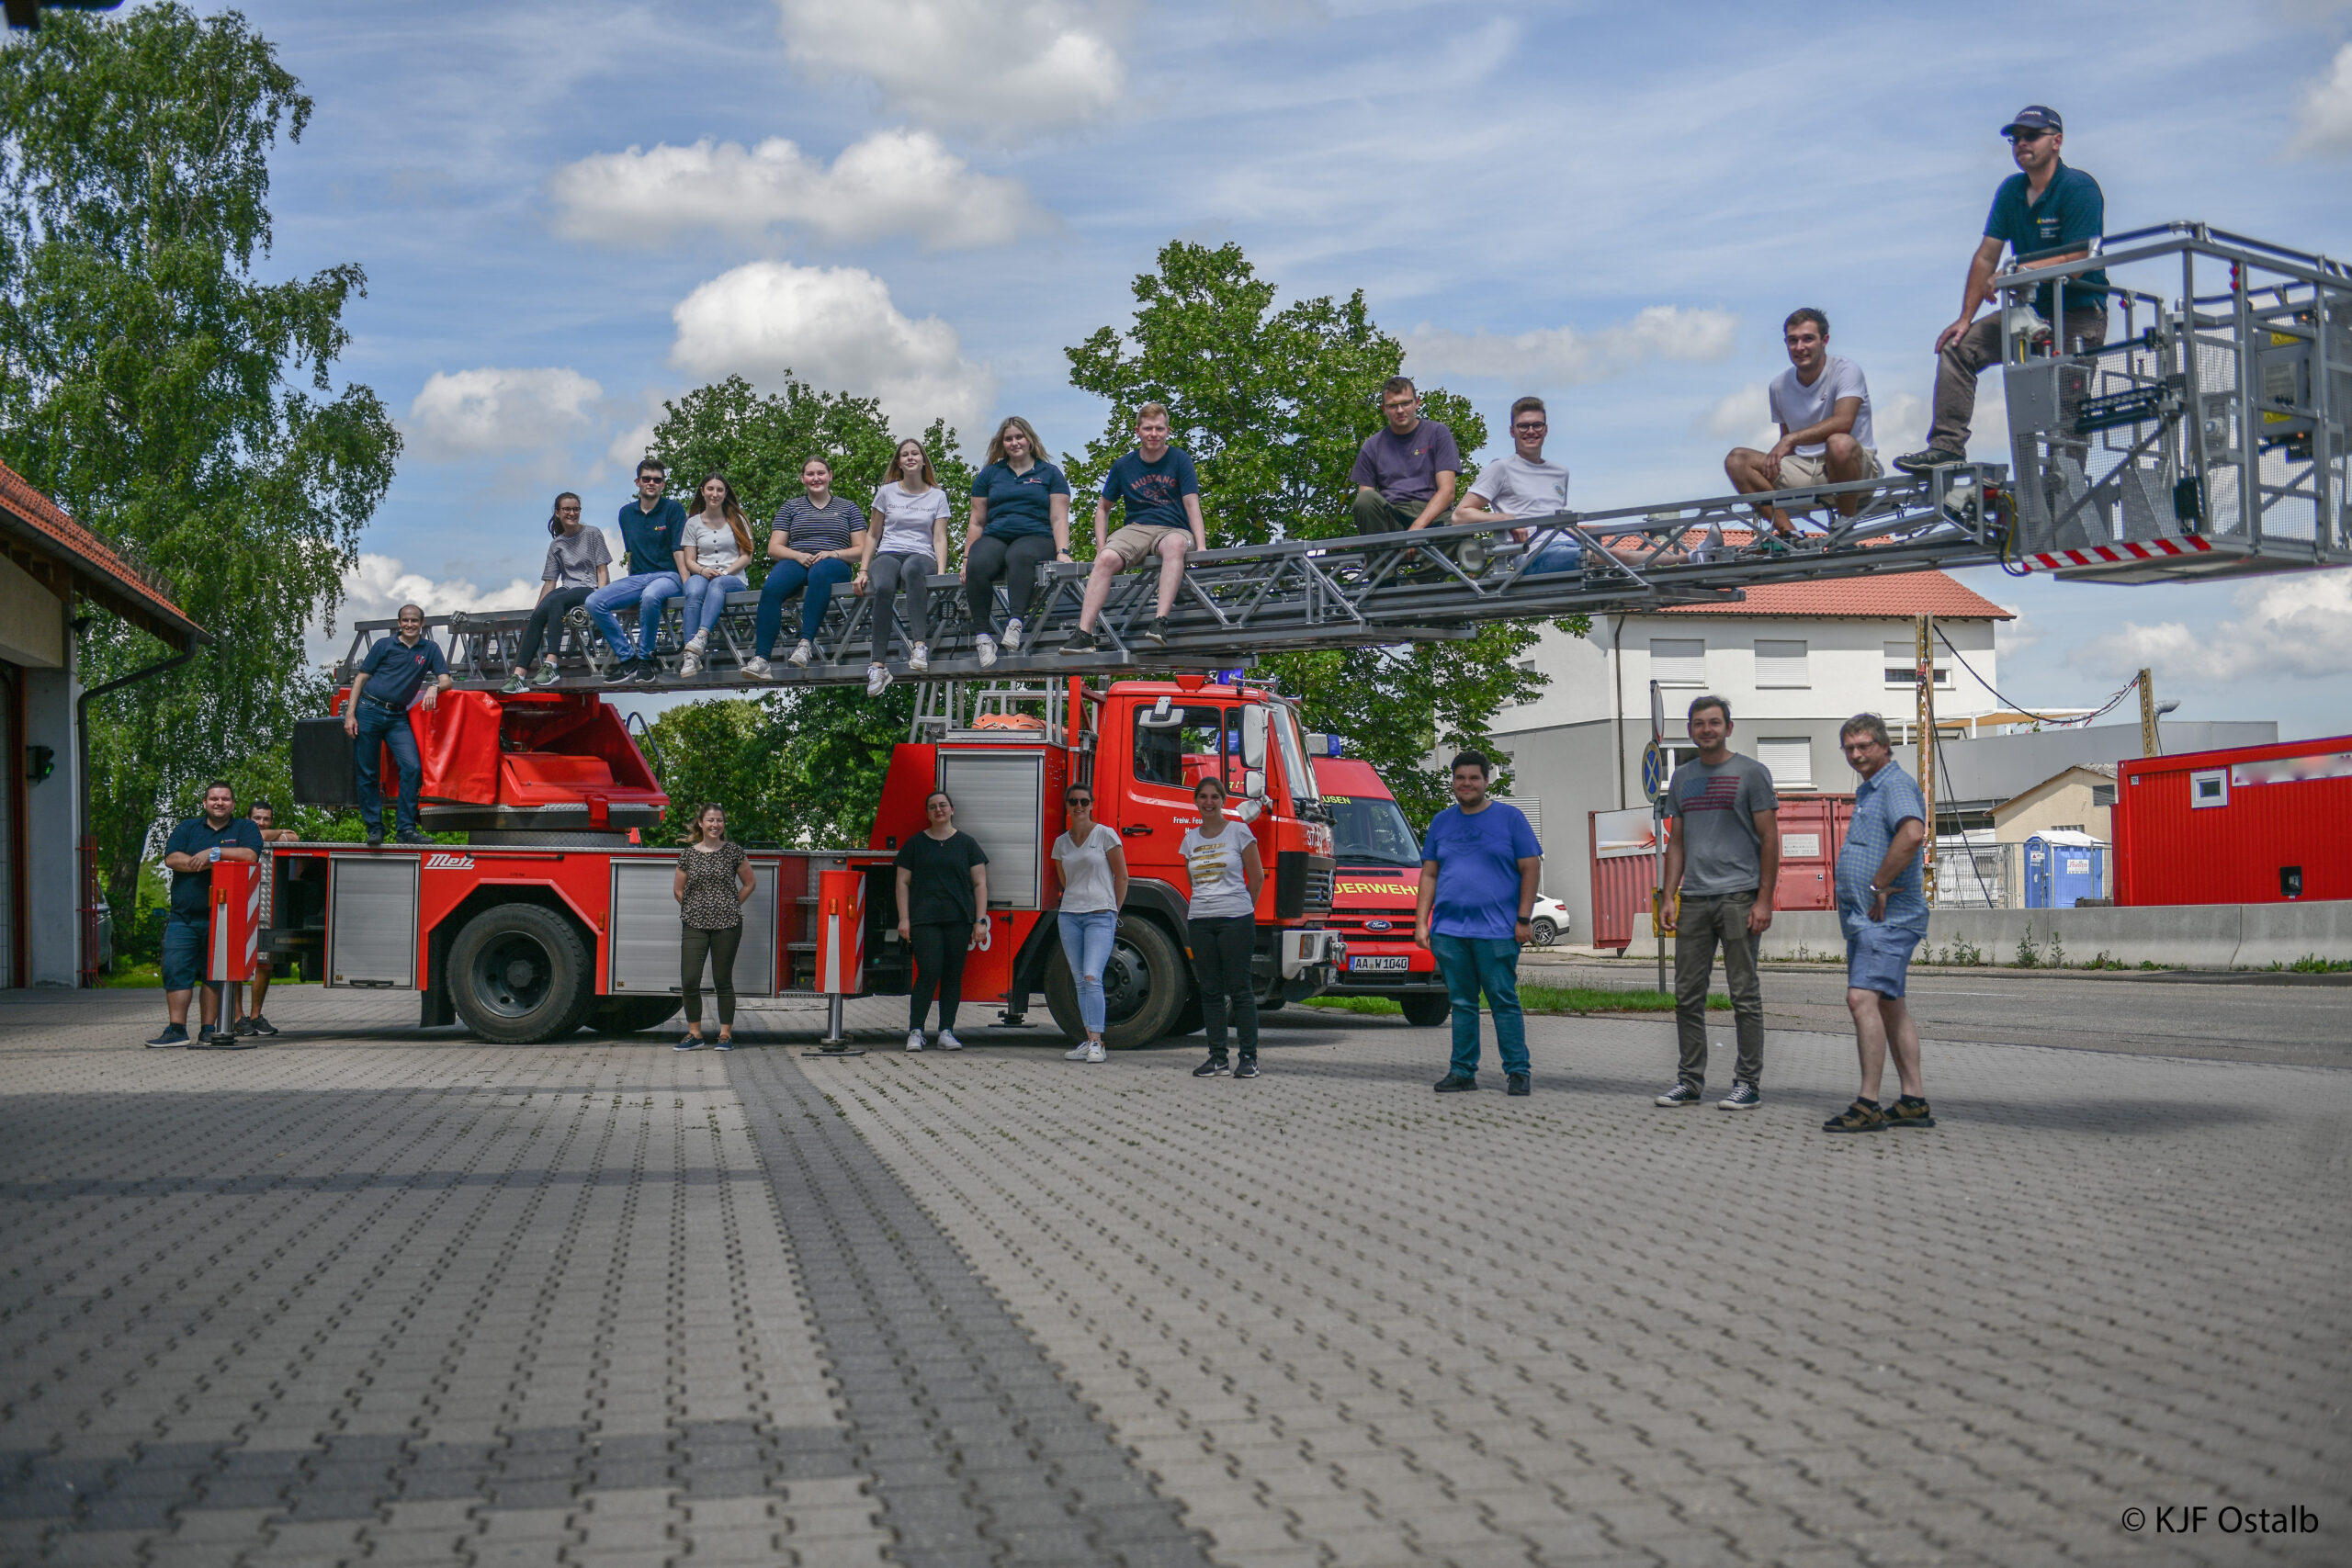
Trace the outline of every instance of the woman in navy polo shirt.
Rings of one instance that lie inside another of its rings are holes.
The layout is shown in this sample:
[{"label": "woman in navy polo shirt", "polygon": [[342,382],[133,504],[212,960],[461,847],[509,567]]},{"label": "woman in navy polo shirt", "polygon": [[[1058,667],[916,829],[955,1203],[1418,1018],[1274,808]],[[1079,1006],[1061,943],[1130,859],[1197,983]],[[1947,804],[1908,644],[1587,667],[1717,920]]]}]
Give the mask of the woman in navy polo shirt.
[{"label": "woman in navy polo shirt", "polygon": [[1010,614],[1001,643],[1004,650],[1017,653],[1038,584],[1039,568],[1046,559],[1069,560],[1069,520],[1070,488],[1061,469],[1042,458],[1042,444],[1027,420],[1013,415],[1004,420],[989,446],[988,463],[974,478],[962,575],[978,662],[984,667],[995,664],[1000,646],[994,633],[994,588],[1001,580],[1005,583]]}]

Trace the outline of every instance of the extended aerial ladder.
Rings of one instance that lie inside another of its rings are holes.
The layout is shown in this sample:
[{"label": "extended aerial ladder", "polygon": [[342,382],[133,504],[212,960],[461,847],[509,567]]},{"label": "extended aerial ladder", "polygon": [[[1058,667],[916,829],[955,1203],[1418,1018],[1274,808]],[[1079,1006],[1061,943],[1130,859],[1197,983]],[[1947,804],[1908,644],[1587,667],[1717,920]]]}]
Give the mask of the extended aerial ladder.
[{"label": "extended aerial ladder", "polygon": [[[2338,263],[2182,221],[2097,241],[2080,260],[2016,268],[2000,279],[2011,465],[1963,463],[1913,476],[1388,535],[1291,540],[1192,556],[1163,647],[1139,647],[1136,635],[1155,604],[1156,565],[1121,574],[1100,622],[1110,649],[1069,657],[1057,650],[1077,621],[1088,568],[1050,565],[1020,652],[1001,656],[988,676],[1008,679],[1228,667],[1267,652],[1466,637],[1481,624],[1737,600],[1760,584],[1987,565],[2116,582],[2218,578],[2352,564],[2347,457],[2352,447],[2352,270]],[[743,674],[758,594],[731,595],[699,676],[679,679],[678,601],[665,604],[654,689],[759,691]],[[492,688],[512,674],[526,611],[433,616],[459,685]],[[814,685],[863,682],[876,600],[836,590],[810,666],[774,665],[778,682]],[[2058,288],[2101,266],[2109,274],[2109,341],[2076,354],[2057,353],[2030,299],[2041,283]],[[980,678],[957,577],[929,579],[933,681]],[[560,690],[597,686],[608,654],[577,610],[559,654]],[[1755,509],[1773,505],[1821,518],[1822,529],[1787,544],[1758,533]],[[1532,570],[1537,553],[1558,540],[1581,548],[1581,570]],[[387,622],[362,622],[335,677],[342,682]]]}]

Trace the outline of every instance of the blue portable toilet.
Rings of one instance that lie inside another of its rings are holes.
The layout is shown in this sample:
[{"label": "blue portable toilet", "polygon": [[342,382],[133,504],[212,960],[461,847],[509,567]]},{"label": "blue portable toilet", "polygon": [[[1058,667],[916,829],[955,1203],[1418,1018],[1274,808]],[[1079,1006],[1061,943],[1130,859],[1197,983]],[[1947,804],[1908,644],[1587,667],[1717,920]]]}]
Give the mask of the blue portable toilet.
[{"label": "blue portable toilet", "polygon": [[2031,908],[2072,908],[2080,898],[2099,898],[2105,897],[2105,858],[2108,847],[2086,833],[2068,830],[2052,830],[2028,838],[2025,843],[2025,907]]}]

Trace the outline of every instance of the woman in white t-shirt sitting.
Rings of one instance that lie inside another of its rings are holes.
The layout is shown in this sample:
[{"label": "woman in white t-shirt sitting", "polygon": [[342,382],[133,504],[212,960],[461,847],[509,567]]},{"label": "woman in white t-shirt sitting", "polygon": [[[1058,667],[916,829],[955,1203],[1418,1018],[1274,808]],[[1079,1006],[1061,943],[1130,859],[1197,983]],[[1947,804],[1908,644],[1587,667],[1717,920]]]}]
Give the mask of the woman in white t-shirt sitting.
[{"label": "woman in white t-shirt sitting", "polygon": [[952,507],[921,441],[910,438],[900,442],[869,511],[867,559],[861,563],[854,585],[857,593],[872,592],[870,656],[866,688],[869,695],[879,695],[894,680],[886,662],[899,590],[905,588],[909,671],[919,674],[928,670],[928,580],[947,563],[947,522]]},{"label": "woman in white t-shirt sitting", "polygon": [[746,570],[754,554],[747,521],[729,483],[721,474],[711,473],[699,488],[701,510],[688,516],[674,558],[684,586],[684,631],[686,640],[679,674],[690,678],[700,672],[711,637],[729,593],[747,590]]}]

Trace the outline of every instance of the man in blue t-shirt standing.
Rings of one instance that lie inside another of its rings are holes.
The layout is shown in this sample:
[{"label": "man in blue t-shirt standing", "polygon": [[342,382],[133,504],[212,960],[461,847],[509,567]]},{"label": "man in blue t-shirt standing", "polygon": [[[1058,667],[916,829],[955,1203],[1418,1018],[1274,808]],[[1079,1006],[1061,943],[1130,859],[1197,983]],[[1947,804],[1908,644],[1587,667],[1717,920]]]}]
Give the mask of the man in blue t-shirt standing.
[{"label": "man in blue t-shirt standing", "polygon": [[[616,660],[605,676],[608,683],[654,681],[660,672],[654,655],[663,601],[684,592],[674,556],[681,547],[686,520],[681,502],[666,494],[666,465],[650,457],[637,467],[637,498],[622,504],[617,517],[628,561],[628,574],[592,592],[584,606]],[[618,608],[632,603],[638,606],[637,641],[634,647],[619,627]]]},{"label": "man in blue t-shirt standing", "polygon": [[[1904,999],[1911,954],[1929,929],[1920,852],[1926,835],[1926,806],[1919,786],[1893,759],[1890,737],[1881,717],[1864,712],[1841,727],[1839,744],[1849,764],[1862,777],[1836,868],[1836,903],[1848,946],[1849,1010],[1855,1024],[1860,1068],[1860,1092],[1847,1111],[1823,1123],[1827,1133],[1858,1133],[1891,1126],[1924,1128],[1936,1124],[1924,1094],[1918,1033]],[[1893,1055],[1902,1091],[1897,1102],[1882,1108],[1879,1098],[1885,1058]]]},{"label": "man in blue t-shirt standing", "polygon": [[[1106,474],[1094,515],[1098,551],[1085,591],[1077,628],[1060,649],[1070,654],[1096,651],[1102,646],[1093,629],[1117,574],[1157,556],[1159,565],[1156,617],[1140,633],[1141,641],[1159,648],[1167,645],[1167,625],[1190,552],[1207,547],[1196,475],[1188,452],[1170,445],[1170,419],[1165,405],[1149,401],[1138,408],[1136,423],[1136,448],[1117,460]],[[1111,532],[1109,516],[1114,502],[1124,506],[1124,525]]]},{"label": "man in blue t-shirt standing", "polygon": [[[167,1009],[167,1027],[147,1044],[156,1049],[189,1044],[186,1026],[191,995],[201,978],[210,934],[212,867],[223,862],[258,862],[263,848],[259,831],[252,821],[235,817],[233,790],[226,781],[213,781],[205,790],[201,815],[179,823],[167,841],[163,864],[173,875],[163,936],[161,967]],[[244,1042],[219,1025],[220,995],[212,986],[203,989],[198,1045],[203,1048],[240,1048]]]},{"label": "man in blue t-shirt standing", "polygon": [[1532,934],[1530,922],[1541,871],[1541,846],[1523,813],[1487,795],[1491,765],[1481,752],[1465,750],[1454,757],[1451,781],[1457,803],[1433,818],[1424,842],[1417,903],[1415,941],[1433,953],[1447,985],[1452,1007],[1453,1049],[1450,1071],[1433,1086],[1440,1094],[1474,1090],[1480,1052],[1478,1018],[1482,990],[1494,1017],[1498,1047],[1510,1096],[1531,1093],[1530,1066],[1515,970],[1521,948]]},{"label": "man in blue t-shirt standing", "polygon": [[441,648],[424,637],[424,611],[413,603],[400,607],[397,636],[379,639],[365,656],[354,678],[345,714],[345,729],[355,740],[356,786],[369,847],[379,847],[384,839],[379,765],[382,750],[390,750],[398,772],[397,839],[401,843],[422,844],[433,842],[417,829],[417,811],[421,784],[421,758],[407,713],[413,701],[429,712],[436,708],[438,694],[453,683]]},{"label": "man in blue t-shirt standing", "polygon": [[[1967,276],[1960,314],[1936,339],[1939,361],[1928,446],[1894,459],[1897,468],[1915,473],[1965,460],[1979,373],[2002,358],[2001,316],[1996,312],[1977,321],[1975,312],[1993,293],[1995,272],[2006,243],[2014,262],[2046,263],[2081,258],[2104,230],[2103,195],[2095,178],[2063,163],[2064,124],[2056,110],[2030,105],[2003,129],[2020,171],[1999,186]],[[2056,323],[2060,352],[2073,353],[2105,343],[2107,274],[2095,268],[2065,282],[2064,321]],[[2044,283],[2036,291],[2034,304],[2045,323],[2052,323],[2056,287]]]}]

